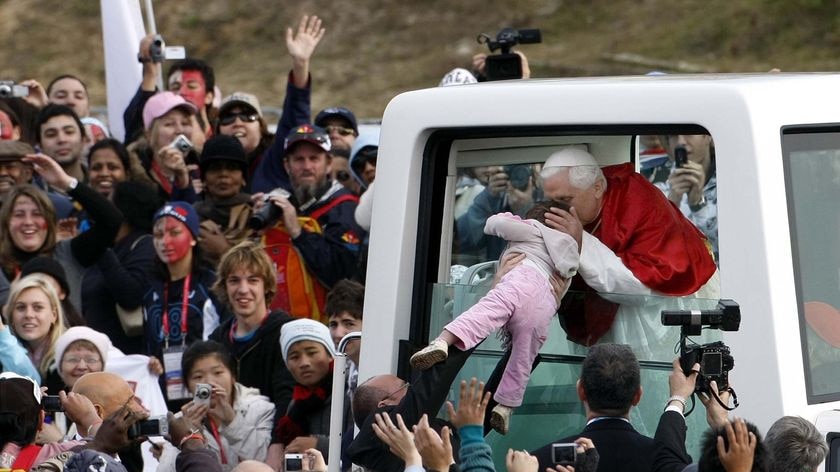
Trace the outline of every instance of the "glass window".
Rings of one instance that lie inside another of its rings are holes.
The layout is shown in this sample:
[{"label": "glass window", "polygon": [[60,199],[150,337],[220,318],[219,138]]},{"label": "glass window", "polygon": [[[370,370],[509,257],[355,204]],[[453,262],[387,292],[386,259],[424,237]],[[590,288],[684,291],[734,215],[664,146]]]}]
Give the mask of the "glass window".
[{"label": "glass window", "polygon": [[806,386],[809,403],[840,400],[840,286],[840,213],[836,210],[840,198],[840,131],[828,128],[792,128],[784,130],[783,143],[790,227],[799,313],[801,337],[806,369]]}]

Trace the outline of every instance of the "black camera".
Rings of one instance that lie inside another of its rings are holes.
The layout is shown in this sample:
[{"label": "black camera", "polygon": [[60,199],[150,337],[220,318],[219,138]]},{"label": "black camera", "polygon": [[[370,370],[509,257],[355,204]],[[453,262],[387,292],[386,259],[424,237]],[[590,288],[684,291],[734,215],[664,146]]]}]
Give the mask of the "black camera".
[{"label": "black camera", "polygon": [[734,367],[734,360],[729,347],[720,341],[702,345],[687,345],[687,337],[700,335],[703,326],[724,331],[737,331],[740,326],[741,317],[739,305],[731,299],[720,300],[715,310],[691,310],[687,311],[665,310],[661,311],[661,321],[664,326],[681,326],[680,347],[680,361],[683,371],[687,375],[691,375],[691,370],[695,363],[700,363],[700,369],[695,388],[696,393],[710,393],[710,381],[716,381],[719,391],[729,390],[728,374]]},{"label": "black camera", "polygon": [[675,165],[678,168],[684,167],[688,160],[687,155],[687,151],[685,146],[680,145],[676,146],[674,151]]},{"label": "black camera", "polygon": [[504,166],[504,171],[508,176],[510,184],[515,188],[522,191],[527,190],[531,180],[532,174],[531,166],[526,164],[516,164],[514,165],[508,165]]},{"label": "black camera", "polygon": [[142,421],[137,422],[131,425],[128,430],[128,439],[134,439],[143,436],[164,436],[168,434],[169,430],[167,417],[162,416]]},{"label": "black camera", "polygon": [[577,444],[573,443],[555,443],[551,445],[551,458],[553,465],[574,466],[577,458]]},{"label": "black camera", "polygon": [[530,44],[542,42],[540,29],[521,29],[505,28],[498,32],[495,41],[487,35],[482,33],[477,39],[480,44],[486,44],[492,53],[498,49],[502,50],[500,54],[490,55],[486,58],[485,67],[485,76],[488,81],[515,79],[520,79],[523,75],[521,57],[517,54],[511,52],[511,48],[517,44]]},{"label": "black camera", "polygon": [[44,412],[63,412],[64,409],[59,396],[47,395],[43,395],[41,401],[42,408]]},{"label": "black camera", "polygon": [[294,198],[289,192],[282,188],[277,188],[263,197],[265,203],[260,210],[252,214],[248,221],[249,227],[254,230],[260,230],[266,227],[270,224],[280,219],[283,213],[281,208],[273,204],[270,200],[271,197],[277,195],[287,198],[294,204]]},{"label": "black camera", "polygon": [[8,80],[0,80],[0,98],[12,98],[25,97],[29,95],[29,91],[28,87],[21,85],[17,85],[14,81]]}]

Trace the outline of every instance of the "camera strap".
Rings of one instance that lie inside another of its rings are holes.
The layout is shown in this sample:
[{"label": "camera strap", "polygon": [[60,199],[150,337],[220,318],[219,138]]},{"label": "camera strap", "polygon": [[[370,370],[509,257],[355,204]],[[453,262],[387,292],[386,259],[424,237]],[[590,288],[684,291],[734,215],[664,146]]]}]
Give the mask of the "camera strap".
[{"label": "camera strap", "polygon": [[[718,394],[713,391],[709,391],[710,396],[724,409],[727,411],[732,411],[738,407],[739,405],[737,394],[731,386],[727,386],[724,390],[730,394],[733,401],[733,405],[734,406],[730,407],[721,400]],[[695,401],[696,391],[691,397],[691,408],[682,415],[687,418],[694,410],[695,406]]]}]

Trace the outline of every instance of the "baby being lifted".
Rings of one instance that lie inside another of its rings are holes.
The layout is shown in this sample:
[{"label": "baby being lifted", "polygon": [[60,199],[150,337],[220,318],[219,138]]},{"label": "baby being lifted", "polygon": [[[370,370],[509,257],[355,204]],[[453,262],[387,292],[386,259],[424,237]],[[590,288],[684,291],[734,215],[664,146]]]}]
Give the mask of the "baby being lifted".
[{"label": "baby being lifted", "polygon": [[565,281],[576,274],[579,264],[579,249],[575,240],[569,235],[545,226],[545,214],[555,207],[570,211],[565,202],[546,201],[537,203],[529,210],[524,219],[510,213],[499,213],[488,218],[483,232],[506,239],[508,244],[503,254],[520,253],[525,255],[525,260],[503,275],[497,284],[471,308],[446,325],[441,334],[426,347],[412,356],[410,362],[413,368],[424,370],[446,359],[450,344],[463,351],[473,348],[495,330],[502,328],[511,350],[511,356],[494,396],[498,404],[492,411],[490,425],[501,434],[506,434],[513,409],[521,405],[533,362],[546,339],[550,322],[557,310],[560,299],[568,287],[565,282],[562,294],[555,294],[549,281],[554,274]]}]

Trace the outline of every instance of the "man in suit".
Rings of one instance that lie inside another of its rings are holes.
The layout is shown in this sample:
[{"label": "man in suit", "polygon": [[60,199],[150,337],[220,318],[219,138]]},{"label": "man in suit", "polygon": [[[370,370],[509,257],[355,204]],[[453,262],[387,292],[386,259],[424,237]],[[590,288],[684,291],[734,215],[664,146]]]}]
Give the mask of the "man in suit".
[{"label": "man in suit", "polygon": [[[631,408],[639,403],[642,395],[639,364],[632,350],[626,345],[605,343],[592,346],[582,365],[581,376],[577,383],[577,393],[584,406],[587,422],[581,434],[556,440],[552,443],[569,443],[580,437],[591,438],[600,457],[597,471],[649,472],[658,447],[653,439],[642,435],[635,430],[628,420]],[[539,471],[554,467],[551,461],[551,443],[532,452],[539,462]]]}]

